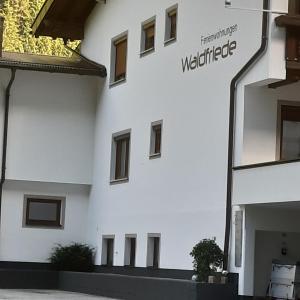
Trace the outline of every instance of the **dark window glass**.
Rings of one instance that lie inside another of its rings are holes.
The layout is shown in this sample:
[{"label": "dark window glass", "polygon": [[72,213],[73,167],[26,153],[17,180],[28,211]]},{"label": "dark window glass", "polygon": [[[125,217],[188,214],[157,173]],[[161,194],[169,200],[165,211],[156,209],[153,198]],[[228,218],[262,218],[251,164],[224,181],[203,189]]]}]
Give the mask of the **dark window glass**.
[{"label": "dark window glass", "polygon": [[135,266],[136,249],[136,238],[130,238],[130,260],[129,265],[133,267]]},{"label": "dark window glass", "polygon": [[121,80],[126,78],[126,67],[127,47],[127,38],[126,38],[119,41],[115,42],[115,76],[114,80],[117,81]]},{"label": "dark window glass", "polygon": [[300,106],[294,106],[283,105],[281,108],[281,153],[280,158],[284,160],[295,159],[300,158]]},{"label": "dark window glass", "polygon": [[113,259],[114,243],[114,239],[106,239],[106,244],[107,258],[106,265],[109,266],[113,266]]},{"label": "dark window glass", "polygon": [[27,198],[26,209],[26,225],[35,226],[39,226],[60,227],[61,225],[61,200],[53,200],[43,199]]},{"label": "dark window glass", "polygon": [[159,266],[159,250],[160,238],[158,237],[154,237],[153,240],[153,268],[158,268]]},{"label": "dark window glass", "polygon": [[171,39],[175,39],[177,34],[177,11],[173,11],[168,14],[170,23],[170,34],[169,38]]},{"label": "dark window glass", "polygon": [[154,145],[154,154],[160,154],[161,152],[161,125],[158,125],[153,127],[154,135],[154,140],[155,138]]},{"label": "dark window glass", "polygon": [[153,49],[155,44],[155,23],[151,23],[153,24],[146,25],[144,28],[145,44],[144,50],[146,51],[147,50]]},{"label": "dark window glass", "polygon": [[116,180],[120,179],[124,179],[128,178],[129,157],[129,152],[130,138],[128,135],[123,137],[119,137],[115,139],[116,154],[115,161],[115,178]]}]

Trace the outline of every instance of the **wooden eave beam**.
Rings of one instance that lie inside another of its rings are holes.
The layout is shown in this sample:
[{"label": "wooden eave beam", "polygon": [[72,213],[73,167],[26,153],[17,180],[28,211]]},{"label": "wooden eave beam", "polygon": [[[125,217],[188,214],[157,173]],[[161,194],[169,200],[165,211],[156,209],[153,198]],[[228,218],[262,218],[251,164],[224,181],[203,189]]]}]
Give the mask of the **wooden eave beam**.
[{"label": "wooden eave beam", "polygon": [[275,22],[278,27],[296,27],[300,28],[300,15],[283,15],[276,18],[275,17]]},{"label": "wooden eave beam", "polygon": [[40,11],[35,20],[32,26],[32,33],[35,35],[37,31],[41,25],[41,24],[44,20],[46,15],[50,9],[53,4],[54,0],[47,0]]},{"label": "wooden eave beam", "polygon": [[42,24],[40,26],[40,30],[37,31],[35,36],[37,37],[41,35],[46,36],[50,36],[53,38],[59,38],[75,40],[82,40],[84,37],[84,26],[83,24],[70,22],[66,23],[61,21],[55,21],[44,19]]}]

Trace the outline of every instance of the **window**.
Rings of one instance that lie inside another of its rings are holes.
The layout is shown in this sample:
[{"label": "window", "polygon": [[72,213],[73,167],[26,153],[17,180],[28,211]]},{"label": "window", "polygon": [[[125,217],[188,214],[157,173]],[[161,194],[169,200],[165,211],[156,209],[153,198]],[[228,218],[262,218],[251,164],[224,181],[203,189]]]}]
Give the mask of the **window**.
[{"label": "window", "polygon": [[155,49],[155,17],[153,20],[153,18],[149,21],[145,22],[142,26],[142,35],[141,54],[143,54],[149,52]]},{"label": "window", "polygon": [[300,158],[300,106],[285,105],[281,105],[281,109],[280,132],[280,159],[285,160],[295,159]]},{"label": "window", "polygon": [[176,40],[177,36],[177,10],[178,12],[177,5],[176,6],[171,8],[166,11],[166,22],[165,43],[167,43]]},{"label": "window", "polygon": [[134,235],[126,235],[125,240],[125,258],[124,265],[133,267],[135,266],[136,250],[136,236]]},{"label": "window", "polygon": [[147,257],[147,267],[158,268],[159,268],[159,264],[160,248],[160,235],[158,234],[149,234],[148,237]]},{"label": "window", "polygon": [[111,84],[122,81],[126,79],[127,59],[127,41],[128,43],[127,32],[124,36],[124,34],[120,37],[113,39],[112,46],[112,51],[111,58],[112,56],[111,68],[112,72],[111,77]]},{"label": "window", "polygon": [[150,158],[153,157],[159,157],[161,154],[161,149],[162,131],[162,121],[156,121],[158,122],[153,122],[151,125],[151,131],[150,150]]},{"label": "window", "polygon": [[103,237],[102,246],[102,259],[101,257],[102,265],[105,266],[109,266],[109,267],[113,266],[114,258],[114,236],[105,236]]},{"label": "window", "polygon": [[25,200],[26,209],[25,216],[25,226],[33,226],[58,227],[62,227],[62,199],[45,199],[38,197],[27,197],[26,195]]},{"label": "window", "polygon": [[129,176],[129,163],[130,141],[130,131],[125,131],[125,132],[118,134],[113,135],[112,150],[111,174],[111,181],[118,181],[127,180]]}]

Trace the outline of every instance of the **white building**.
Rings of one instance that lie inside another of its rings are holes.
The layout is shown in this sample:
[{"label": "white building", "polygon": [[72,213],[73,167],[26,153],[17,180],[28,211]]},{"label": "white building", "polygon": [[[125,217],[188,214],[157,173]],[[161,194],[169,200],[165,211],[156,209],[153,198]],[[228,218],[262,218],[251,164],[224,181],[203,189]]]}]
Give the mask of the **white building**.
[{"label": "white building", "polygon": [[[84,242],[97,248],[96,265],[129,266],[167,269],[192,270],[192,259],[189,254],[195,244],[203,238],[215,238],[228,256],[228,271],[239,274],[239,290],[242,295],[266,295],[272,259],[299,261],[300,240],[299,142],[300,135],[299,82],[297,18],[258,11],[225,9],[223,0],[161,0],[157,1],[125,0],[89,1],[80,2],[84,9],[67,0],[61,8],[57,1],[47,1],[33,27],[35,34],[67,38],[83,38],[81,53],[90,59],[82,69],[78,61],[72,70],[64,70],[71,62],[61,62],[55,70],[35,57],[24,66],[24,54],[19,59],[3,56],[0,66],[16,69],[16,77],[12,86],[8,118],[6,172],[2,195],[0,248],[0,260],[12,262],[46,262],[55,243]],[[300,14],[297,0],[232,0],[233,6]],[[2,125],[5,119],[5,92],[10,76],[10,70],[1,69]],[[91,61],[107,66],[107,77],[102,78],[105,69]],[[69,14],[69,18],[59,19],[60,13]],[[78,14],[86,16],[78,21]],[[286,38],[286,24],[289,32]]]}]

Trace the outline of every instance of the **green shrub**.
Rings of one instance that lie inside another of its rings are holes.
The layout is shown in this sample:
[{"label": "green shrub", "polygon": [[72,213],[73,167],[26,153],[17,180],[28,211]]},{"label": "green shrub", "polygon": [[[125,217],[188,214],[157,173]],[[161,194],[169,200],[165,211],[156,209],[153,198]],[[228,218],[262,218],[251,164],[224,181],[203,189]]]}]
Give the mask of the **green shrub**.
[{"label": "green shrub", "polygon": [[217,270],[217,268],[221,267],[223,263],[224,253],[216,243],[215,240],[204,239],[195,246],[190,254],[194,259],[193,263],[194,265],[194,269],[197,275],[197,280],[201,282],[207,282],[208,276],[213,275]]},{"label": "green shrub", "polygon": [[49,259],[54,268],[60,271],[65,271],[86,272],[92,272],[94,267],[94,256],[95,252],[93,248],[84,244],[74,243],[67,246],[57,245],[53,250]]}]

